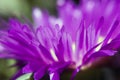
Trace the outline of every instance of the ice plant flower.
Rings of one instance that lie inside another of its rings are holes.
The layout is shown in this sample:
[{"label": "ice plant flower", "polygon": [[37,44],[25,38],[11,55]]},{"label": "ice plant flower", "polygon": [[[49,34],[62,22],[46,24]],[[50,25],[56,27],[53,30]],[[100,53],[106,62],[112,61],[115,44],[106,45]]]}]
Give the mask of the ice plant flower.
[{"label": "ice plant flower", "polygon": [[120,47],[120,34],[119,27],[120,29],[119,20],[119,13],[120,9],[118,4],[117,1],[104,1],[95,0],[91,1],[88,1],[84,2],[79,6],[77,6],[72,3],[67,1],[67,3],[61,2],[63,3],[59,2],[58,9],[58,17],[50,16],[47,13],[36,8],[33,11],[34,28],[32,25],[27,24],[29,23],[22,23],[15,19],[10,19],[9,29],[0,32],[0,43],[2,46],[2,50],[0,54],[0,58],[10,58],[14,59],[19,60],[24,63],[25,63],[25,65],[19,72],[16,76],[15,78],[23,74],[29,73],[33,73],[34,80],[38,80],[42,78],[45,74],[49,74],[50,80],[60,80],[60,76],[59,76],[65,69],[70,68],[75,70],[75,72],[73,72],[73,77],[71,78],[72,80],[74,76],[78,71],[90,66],[90,65],[87,64],[92,64],[93,61],[100,57],[107,56],[111,56],[118,52],[118,51]]}]

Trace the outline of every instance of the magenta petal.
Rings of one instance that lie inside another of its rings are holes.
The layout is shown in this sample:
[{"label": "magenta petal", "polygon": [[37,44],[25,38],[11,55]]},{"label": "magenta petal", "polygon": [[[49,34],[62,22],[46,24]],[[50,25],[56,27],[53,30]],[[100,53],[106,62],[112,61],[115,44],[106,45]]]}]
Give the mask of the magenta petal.
[{"label": "magenta petal", "polygon": [[40,44],[39,47],[41,50],[41,51],[45,57],[46,57],[50,60],[54,61],[50,53],[45,47]]},{"label": "magenta petal", "polygon": [[94,60],[100,57],[111,56],[113,56],[116,52],[117,51],[109,50],[101,50],[99,51],[94,53],[89,56],[89,58],[88,58],[82,63],[85,64],[89,62],[92,60]]},{"label": "magenta petal", "polygon": [[52,72],[54,73],[50,73],[50,80],[60,80],[60,77],[58,72]]},{"label": "magenta petal", "polygon": [[107,45],[104,46],[100,49],[105,50],[107,49],[112,50],[119,51],[120,49],[120,40],[116,41],[113,41]]},{"label": "magenta petal", "polygon": [[34,73],[34,80],[39,80],[45,75],[46,71],[46,67],[43,67],[41,68]]},{"label": "magenta petal", "polygon": [[119,51],[120,49],[120,34],[108,44],[102,47],[101,49],[104,50],[108,49],[111,50]]},{"label": "magenta petal", "polygon": [[111,28],[107,35],[107,36],[104,41],[103,44],[104,47],[105,43],[106,45],[108,41],[112,35],[114,31],[117,27],[119,25],[119,21],[117,19],[115,22],[113,21],[114,22],[111,26]]},{"label": "magenta petal", "polygon": [[[56,55],[60,61],[64,61],[64,56],[63,58],[64,50],[64,45],[62,41],[62,38],[60,38],[59,43],[57,46],[57,49],[55,48]],[[59,50],[58,51],[58,49],[59,49]]]},{"label": "magenta petal", "polygon": [[50,66],[49,71],[52,72],[58,71],[62,71],[68,66],[72,63],[70,62],[58,62],[60,63],[55,63]]},{"label": "magenta petal", "polygon": [[22,69],[23,73],[28,73],[33,72],[31,69],[29,64],[27,65]]}]

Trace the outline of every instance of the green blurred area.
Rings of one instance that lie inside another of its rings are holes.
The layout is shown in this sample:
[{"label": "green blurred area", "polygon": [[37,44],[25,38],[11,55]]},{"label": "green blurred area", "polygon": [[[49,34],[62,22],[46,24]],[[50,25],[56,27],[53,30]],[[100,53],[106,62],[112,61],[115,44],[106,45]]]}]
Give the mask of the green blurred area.
[{"label": "green blurred area", "polygon": [[36,7],[38,7],[42,9],[48,10],[51,14],[55,14],[56,11],[55,6],[56,0],[0,0],[0,16],[6,18],[13,16],[20,18],[22,16],[24,16],[28,18],[29,19],[33,18],[32,17],[31,14],[32,16],[32,9]]},{"label": "green blurred area", "polygon": [[24,0],[0,0],[0,11],[1,15],[5,16],[8,15],[13,15],[20,16],[22,14],[27,14],[25,15],[29,14],[29,10],[30,10],[28,3]]},{"label": "green blurred area", "polygon": [[13,60],[6,60],[0,59],[0,80],[9,80],[11,76],[15,73],[17,68],[15,67],[9,67],[11,66],[16,62]]}]

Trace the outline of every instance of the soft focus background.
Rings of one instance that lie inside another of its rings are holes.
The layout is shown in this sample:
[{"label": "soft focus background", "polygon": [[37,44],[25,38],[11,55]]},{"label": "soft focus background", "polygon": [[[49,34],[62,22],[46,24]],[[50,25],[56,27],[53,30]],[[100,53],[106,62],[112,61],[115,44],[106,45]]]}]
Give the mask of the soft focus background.
[{"label": "soft focus background", "polygon": [[45,9],[49,11],[51,14],[55,14],[56,10],[55,12],[55,6],[56,0],[0,0],[0,17],[1,15],[3,19],[4,16],[5,19],[9,18],[7,17],[16,16],[20,18],[22,16],[24,16],[30,19],[31,19],[31,14],[33,13],[31,13],[33,8],[36,7],[40,7],[41,9]]},{"label": "soft focus background", "polygon": [[[23,16],[27,18],[32,22],[32,10],[34,7],[38,7],[42,9],[48,10],[51,15],[56,15],[57,11],[56,10],[56,0],[0,0],[0,19],[3,19],[7,21],[8,19],[12,17],[16,17],[20,19],[21,19],[22,15]],[[119,53],[112,57],[109,57],[103,58],[100,62],[96,64],[96,61],[95,63],[92,67],[83,71],[80,71],[77,75],[75,79],[78,80],[120,80],[120,60]],[[12,65],[16,62],[13,60],[6,60],[0,59],[0,80],[9,80],[11,76],[15,73],[17,69],[16,67],[12,67],[11,65]],[[61,80],[69,80],[72,70],[67,70],[62,74],[61,75]],[[46,77],[42,79],[45,80],[50,80],[48,79],[44,79],[49,75],[46,75]],[[23,78],[27,76],[24,76],[20,79],[23,80],[25,79]],[[76,1],[74,2],[78,4],[78,0],[74,0]],[[0,30],[1,29],[4,27],[0,26]]]}]

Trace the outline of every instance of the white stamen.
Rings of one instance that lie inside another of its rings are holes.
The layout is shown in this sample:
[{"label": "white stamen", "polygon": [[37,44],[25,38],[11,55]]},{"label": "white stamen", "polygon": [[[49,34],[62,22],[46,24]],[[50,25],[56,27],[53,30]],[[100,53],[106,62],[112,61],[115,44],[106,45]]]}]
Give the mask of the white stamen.
[{"label": "white stamen", "polygon": [[50,76],[50,80],[52,80],[52,79],[54,75],[54,73],[51,73]]},{"label": "white stamen", "polygon": [[99,51],[102,45],[101,43],[98,47],[96,47],[95,51]]},{"label": "white stamen", "polygon": [[98,39],[98,43],[102,42],[104,39],[101,35]]},{"label": "white stamen", "polygon": [[75,61],[76,61],[77,57],[76,59],[76,46],[75,42],[72,42],[71,45],[72,56],[72,60]]},{"label": "white stamen", "polygon": [[73,53],[75,53],[76,47],[76,45],[74,41],[72,44],[72,49]]},{"label": "white stamen", "polygon": [[108,43],[110,43],[112,40],[113,39],[109,39]]},{"label": "white stamen", "polygon": [[[104,39],[101,35],[98,39],[98,42],[96,43],[99,43],[103,41]],[[99,51],[100,47],[101,49],[102,44],[100,44],[95,50],[95,51]]]},{"label": "white stamen", "polygon": [[55,56],[55,52],[54,51],[51,47],[50,52],[52,56],[55,61],[58,61],[58,59],[56,55]]}]

